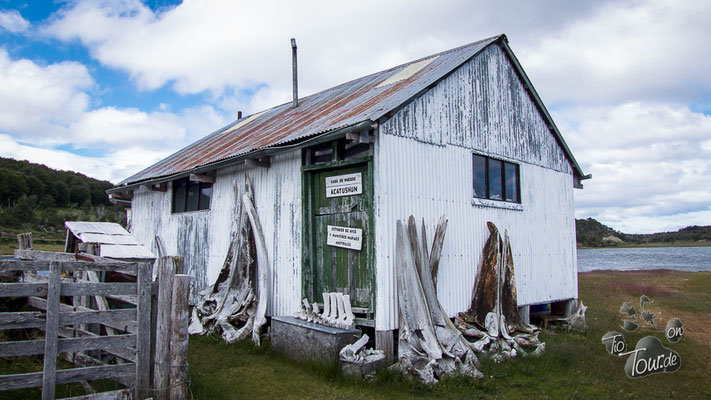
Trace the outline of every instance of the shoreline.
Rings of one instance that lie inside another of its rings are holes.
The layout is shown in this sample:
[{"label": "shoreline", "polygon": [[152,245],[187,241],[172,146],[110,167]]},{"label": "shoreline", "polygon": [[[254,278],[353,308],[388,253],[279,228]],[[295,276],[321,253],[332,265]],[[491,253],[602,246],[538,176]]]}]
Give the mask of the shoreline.
[{"label": "shoreline", "polygon": [[711,247],[711,241],[696,241],[692,242],[688,241],[677,241],[667,243],[663,242],[643,243],[626,243],[606,245],[596,246],[595,247],[587,246],[577,243],[576,249],[579,250],[604,249],[625,248],[656,248],[679,247]]}]

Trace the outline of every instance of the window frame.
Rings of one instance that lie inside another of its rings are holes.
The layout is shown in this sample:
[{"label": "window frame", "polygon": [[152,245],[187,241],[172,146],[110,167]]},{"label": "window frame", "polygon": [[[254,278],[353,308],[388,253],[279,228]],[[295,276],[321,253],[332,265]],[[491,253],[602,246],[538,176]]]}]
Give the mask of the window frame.
[{"label": "window frame", "polygon": [[[191,181],[188,176],[184,178],[178,179],[172,181],[171,204],[171,213],[176,214],[189,212],[208,211],[210,210],[210,205],[214,187],[212,183],[206,182]],[[184,183],[185,185],[184,198],[182,204],[183,205],[182,209],[177,209],[176,199],[177,193],[176,189],[178,185]],[[197,198],[194,202],[196,203],[196,209],[191,209],[189,201],[191,194]],[[209,195],[204,196],[202,192],[206,189],[209,189]],[[205,196],[207,198],[207,205],[203,204]]]},{"label": "window frame", "polygon": [[[499,158],[477,153],[472,153],[472,179],[471,183],[472,191],[473,203],[477,205],[522,205],[521,180],[521,171],[520,164]],[[490,160],[500,162],[500,169],[499,174],[501,182],[501,186],[500,190],[501,198],[491,198],[491,184],[490,179],[491,173],[490,164]],[[516,175],[516,185],[515,190],[517,197],[512,200],[507,200],[507,175],[506,173],[507,165],[511,165],[515,167]],[[476,180],[475,167],[476,169],[476,156],[484,160],[484,169],[483,173],[484,177],[484,195],[477,195],[476,190],[477,183],[482,184]],[[494,202],[490,204],[488,202]]]}]

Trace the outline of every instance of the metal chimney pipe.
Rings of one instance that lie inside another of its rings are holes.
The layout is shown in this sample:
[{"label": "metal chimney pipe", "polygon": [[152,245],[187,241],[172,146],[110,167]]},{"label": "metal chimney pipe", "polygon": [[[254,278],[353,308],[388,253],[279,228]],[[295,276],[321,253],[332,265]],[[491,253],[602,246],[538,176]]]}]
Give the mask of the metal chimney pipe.
[{"label": "metal chimney pipe", "polygon": [[292,67],[293,89],[293,106],[294,108],[298,107],[298,91],[297,68],[297,47],[296,43],[295,38],[291,38],[292,56]]},{"label": "metal chimney pipe", "polygon": [[242,119],[242,111],[238,111],[237,115],[237,119],[239,120]]}]

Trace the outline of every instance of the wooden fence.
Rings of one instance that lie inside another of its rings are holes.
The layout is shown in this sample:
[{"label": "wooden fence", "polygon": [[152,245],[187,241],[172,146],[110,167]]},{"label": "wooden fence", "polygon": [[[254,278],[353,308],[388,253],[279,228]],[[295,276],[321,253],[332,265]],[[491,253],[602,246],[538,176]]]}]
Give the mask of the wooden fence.
[{"label": "wooden fence", "polygon": [[[153,396],[159,399],[187,399],[187,332],[188,318],[187,303],[190,287],[190,277],[183,275],[175,275],[175,257],[159,258],[157,265],[166,271],[152,284],[152,263],[115,261],[87,254],[56,253],[27,250],[17,250],[14,259],[0,259],[0,271],[20,271],[23,275],[22,281],[15,283],[0,283],[0,297],[26,297],[28,305],[42,311],[0,312],[0,330],[38,328],[44,331],[45,339],[0,342],[0,357],[11,357],[44,354],[44,372],[7,375],[0,375],[0,391],[36,387],[42,387],[42,399],[54,399],[55,385],[69,383],[113,379],[124,385],[125,389],[79,397],[83,399],[143,399]],[[110,272],[136,278],[133,282],[100,282],[96,277]],[[57,370],[56,361],[60,353],[80,368]],[[110,308],[106,299],[121,300],[126,308]],[[171,319],[160,322],[160,316],[167,314]],[[159,280],[164,286],[161,298]],[[87,303],[89,297],[97,300]],[[97,309],[91,308],[91,302]]]}]

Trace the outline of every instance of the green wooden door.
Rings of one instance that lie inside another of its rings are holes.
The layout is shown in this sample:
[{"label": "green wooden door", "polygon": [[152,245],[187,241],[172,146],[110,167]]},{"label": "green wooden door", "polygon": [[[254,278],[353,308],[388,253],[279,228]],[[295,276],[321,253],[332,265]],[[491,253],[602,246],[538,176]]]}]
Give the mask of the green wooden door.
[{"label": "green wooden door", "polygon": [[352,306],[370,309],[372,304],[374,281],[372,252],[372,184],[368,163],[332,169],[308,171],[310,188],[308,195],[310,219],[310,256],[312,280],[311,301],[322,301],[321,293],[335,291],[350,295]]}]

